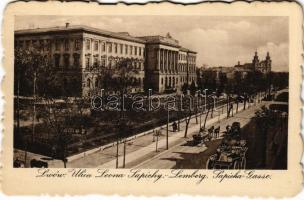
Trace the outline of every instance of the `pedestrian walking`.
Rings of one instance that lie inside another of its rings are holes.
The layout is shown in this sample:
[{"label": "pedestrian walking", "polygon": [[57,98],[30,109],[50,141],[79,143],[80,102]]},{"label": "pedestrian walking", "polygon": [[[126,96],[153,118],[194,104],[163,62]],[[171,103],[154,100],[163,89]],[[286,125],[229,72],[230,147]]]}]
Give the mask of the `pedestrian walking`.
[{"label": "pedestrian walking", "polygon": [[214,130],[215,138],[217,139],[219,136],[220,130],[220,126],[219,126]]},{"label": "pedestrian walking", "polygon": [[228,124],[226,127],[226,134],[230,134],[231,128]]},{"label": "pedestrian walking", "polygon": [[177,123],[174,121],[172,125],[173,131],[174,132],[176,132],[177,128]]},{"label": "pedestrian walking", "polygon": [[52,148],[52,159],[55,159],[57,150],[55,145],[53,145]]},{"label": "pedestrian walking", "polygon": [[230,103],[230,108],[232,116],[233,118],[233,103]]}]

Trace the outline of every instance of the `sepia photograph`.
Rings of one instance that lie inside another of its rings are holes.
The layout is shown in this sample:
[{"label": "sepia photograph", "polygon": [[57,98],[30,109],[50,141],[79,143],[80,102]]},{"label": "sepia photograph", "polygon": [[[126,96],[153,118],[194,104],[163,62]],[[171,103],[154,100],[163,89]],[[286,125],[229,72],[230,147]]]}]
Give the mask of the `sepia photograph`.
[{"label": "sepia photograph", "polygon": [[289,74],[289,18],[282,16],[242,16],[122,15],[104,16],[16,15],[14,30],[14,96],[13,161],[11,165],[15,168],[53,168],[152,169],[195,169],[212,170],[217,169],[236,170],[288,170],[288,152]]}]

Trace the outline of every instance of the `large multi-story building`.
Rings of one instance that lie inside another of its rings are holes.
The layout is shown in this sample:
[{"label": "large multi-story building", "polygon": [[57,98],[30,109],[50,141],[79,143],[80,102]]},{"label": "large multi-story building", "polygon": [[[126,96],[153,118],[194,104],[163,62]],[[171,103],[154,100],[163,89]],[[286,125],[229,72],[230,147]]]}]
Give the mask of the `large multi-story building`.
[{"label": "large multi-story building", "polygon": [[146,41],[146,83],[148,88],[160,93],[166,90],[180,90],[184,83],[190,84],[192,81],[196,83],[196,75],[195,71],[196,65],[196,52],[186,49],[180,46],[178,40],[172,38],[168,32],[167,37],[156,35],[158,36],[145,36],[140,38]]},{"label": "large multi-story building", "polygon": [[43,28],[21,30],[15,31],[15,46],[21,48],[26,49],[37,48],[51,60],[52,64],[58,75],[58,79],[62,84],[63,93],[68,96],[88,96],[98,93],[101,88],[100,72],[104,69],[113,69],[123,63],[128,65],[128,69],[135,69],[139,72],[132,77],[133,81],[138,83],[136,87],[131,88],[132,92],[138,92],[144,90],[144,84],[158,92],[162,92],[167,88],[180,89],[181,84],[187,82],[196,81],[195,67],[196,52],[182,48],[169,34],[165,37],[160,36],[134,37],[125,32],[116,33],[85,26],[71,26],[67,23],[65,27]]}]

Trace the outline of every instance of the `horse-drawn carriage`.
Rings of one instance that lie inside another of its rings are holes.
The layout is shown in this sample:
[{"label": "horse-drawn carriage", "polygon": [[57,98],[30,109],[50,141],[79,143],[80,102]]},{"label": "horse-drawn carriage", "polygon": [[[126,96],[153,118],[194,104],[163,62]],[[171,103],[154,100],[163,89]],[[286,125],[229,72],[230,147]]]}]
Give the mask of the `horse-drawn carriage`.
[{"label": "horse-drawn carriage", "polygon": [[219,137],[220,127],[219,125],[217,128],[213,128],[215,127],[213,126],[211,127],[206,131],[205,129],[201,128],[201,129],[198,134],[194,134],[193,137],[193,144],[196,145],[203,143],[201,142],[211,141],[212,138],[217,138]]},{"label": "horse-drawn carriage", "polygon": [[196,134],[193,135],[193,145],[197,145],[203,143],[201,142],[209,141],[213,138],[211,136],[208,132],[204,131],[202,133]]},{"label": "horse-drawn carriage", "polygon": [[209,157],[206,163],[206,168],[209,169],[245,169],[246,167],[246,152],[248,148],[246,145],[246,140],[241,140],[240,135],[240,123],[236,122],[234,122],[231,127],[225,134],[223,139],[222,142],[217,149],[217,152]]}]

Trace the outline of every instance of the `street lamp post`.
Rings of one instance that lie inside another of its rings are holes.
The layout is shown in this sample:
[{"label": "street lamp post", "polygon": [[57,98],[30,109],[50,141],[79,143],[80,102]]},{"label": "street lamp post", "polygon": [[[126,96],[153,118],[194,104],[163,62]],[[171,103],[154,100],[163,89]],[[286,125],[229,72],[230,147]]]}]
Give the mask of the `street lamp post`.
[{"label": "street lamp post", "polygon": [[158,138],[160,134],[160,131],[158,130],[157,129],[155,133],[156,137],[156,152],[158,152]]},{"label": "street lamp post", "polygon": [[201,130],[201,110],[200,112],[200,125],[199,126]]},{"label": "street lamp post", "polygon": [[209,89],[204,89],[205,97],[205,109],[206,111],[207,98],[207,90]]},{"label": "street lamp post", "polygon": [[213,100],[213,105],[211,114],[211,118],[213,118],[213,112],[216,111],[215,107],[215,103],[216,99],[215,101],[216,97],[214,96],[212,96]]}]

